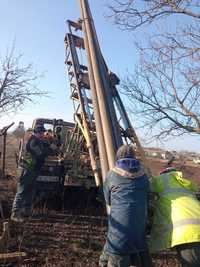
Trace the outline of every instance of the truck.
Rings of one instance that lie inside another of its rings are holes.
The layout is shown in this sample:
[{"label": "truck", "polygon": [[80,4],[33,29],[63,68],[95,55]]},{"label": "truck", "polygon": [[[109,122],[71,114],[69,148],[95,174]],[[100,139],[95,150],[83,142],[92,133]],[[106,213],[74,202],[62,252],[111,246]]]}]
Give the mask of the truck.
[{"label": "truck", "polygon": [[64,121],[60,119],[38,118],[33,121],[32,128],[27,130],[24,137],[20,142],[18,158],[18,172],[22,171],[19,162],[23,159],[26,143],[30,135],[37,125],[42,125],[46,128],[45,137],[45,141],[53,143],[60,149],[58,155],[52,156],[48,156],[45,160],[45,164],[44,164],[36,181],[36,188],[37,192],[36,197],[36,203],[38,200],[59,197],[63,197],[64,187],[69,187],[73,188],[80,187],[90,188],[95,187],[95,184],[90,164],[89,156],[83,141],[82,143],[78,134],[74,123]]}]

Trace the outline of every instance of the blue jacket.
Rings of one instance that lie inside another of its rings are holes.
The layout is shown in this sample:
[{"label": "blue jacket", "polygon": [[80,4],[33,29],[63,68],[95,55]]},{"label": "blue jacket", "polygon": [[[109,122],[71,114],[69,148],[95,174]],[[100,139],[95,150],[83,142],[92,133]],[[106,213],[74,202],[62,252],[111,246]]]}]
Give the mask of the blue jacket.
[{"label": "blue jacket", "polygon": [[128,159],[135,162],[132,164],[136,166],[129,173],[123,165],[118,163],[116,167],[107,174],[104,184],[104,195],[106,202],[106,204],[111,206],[111,210],[108,219],[108,231],[105,249],[108,253],[119,254],[129,254],[145,250],[147,249],[145,233],[147,214],[147,199],[149,187],[148,178],[140,166],[138,161],[134,159]]}]

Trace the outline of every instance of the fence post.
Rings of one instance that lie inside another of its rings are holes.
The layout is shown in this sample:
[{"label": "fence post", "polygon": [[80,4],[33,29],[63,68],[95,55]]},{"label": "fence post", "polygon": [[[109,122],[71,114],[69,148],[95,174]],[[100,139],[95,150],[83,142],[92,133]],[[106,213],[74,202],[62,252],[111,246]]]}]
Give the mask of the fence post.
[{"label": "fence post", "polygon": [[14,125],[14,122],[12,123],[7,126],[6,126],[0,130],[0,136],[3,136],[3,146],[2,161],[2,178],[5,178],[5,167],[6,151],[6,146],[7,132],[9,128],[13,125]]}]

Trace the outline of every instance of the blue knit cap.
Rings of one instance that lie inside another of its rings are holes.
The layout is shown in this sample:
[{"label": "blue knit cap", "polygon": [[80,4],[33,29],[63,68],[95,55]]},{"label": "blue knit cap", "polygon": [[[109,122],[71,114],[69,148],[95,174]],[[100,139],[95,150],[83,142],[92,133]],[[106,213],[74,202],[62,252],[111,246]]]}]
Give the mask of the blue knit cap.
[{"label": "blue knit cap", "polygon": [[140,168],[140,164],[138,160],[136,159],[135,158],[135,151],[133,146],[131,145],[122,145],[118,150],[116,155],[117,159],[116,163],[116,167],[118,167],[129,172],[137,172]]},{"label": "blue knit cap", "polygon": [[34,129],[34,133],[41,133],[46,131],[46,130],[43,125],[36,125],[36,127]]}]

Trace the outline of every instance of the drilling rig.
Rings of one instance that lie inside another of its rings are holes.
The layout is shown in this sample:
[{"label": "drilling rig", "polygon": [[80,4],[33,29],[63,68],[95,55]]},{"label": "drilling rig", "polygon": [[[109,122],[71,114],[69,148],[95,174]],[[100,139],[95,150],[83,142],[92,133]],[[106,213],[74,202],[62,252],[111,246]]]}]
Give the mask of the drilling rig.
[{"label": "drilling rig", "polygon": [[[107,172],[114,167],[116,150],[123,144],[133,144],[144,166],[146,166],[145,155],[135,131],[132,126],[120,96],[117,90],[117,86],[120,82],[119,78],[107,66],[101,51],[94,23],[90,9],[89,4],[87,0],[80,0],[79,3],[81,14],[81,18],[77,21],[67,20],[68,32],[65,36],[64,41],[66,58],[65,62],[68,74],[71,93],[71,98],[73,102],[74,110],[74,119],[76,127],[74,134],[78,132],[82,136],[81,140],[84,142],[89,154],[91,165],[97,187],[101,184]],[[72,151],[69,145],[68,152]]]},{"label": "drilling rig", "polygon": [[[81,14],[81,18],[77,21],[67,20],[68,31],[64,38],[65,52],[65,62],[69,80],[71,98],[73,102],[74,112],[74,123],[65,122],[62,120],[38,118],[33,123],[33,129],[39,124],[43,124],[46,129],[50,128],[55,136],[62,135],[60,147],[61,157],[48,158],[37,180],[39,189],[53,192],[60,191],[66,186],[76,186],[90,188],[99,187],[102,183],[108,171],[114,167],[116,150],[123,144],[134,144],[137,155],[147,169],[146,164],[145,155],[135,131],[131,123],[117,89],[120,81],[116,74],[109,69],[103,56],[101,51],[88,1],[86,0],[80,0],[79,3]],[[57,133],[58,128],[61,132]]]}]

